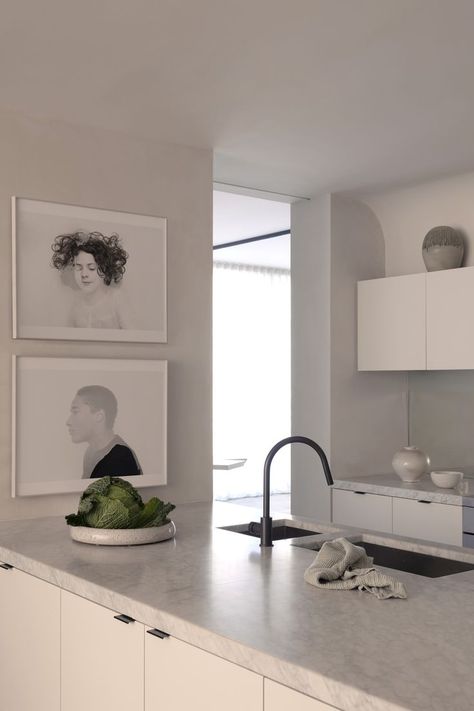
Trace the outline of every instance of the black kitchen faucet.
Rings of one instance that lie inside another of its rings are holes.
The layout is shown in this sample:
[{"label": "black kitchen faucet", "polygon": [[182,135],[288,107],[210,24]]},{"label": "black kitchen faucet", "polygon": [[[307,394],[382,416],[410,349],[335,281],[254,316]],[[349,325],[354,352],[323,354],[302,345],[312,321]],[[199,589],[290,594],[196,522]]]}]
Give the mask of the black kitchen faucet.
[{"label": "black kitchen faucet", "polygon": [[266,458],[264,465],[263,500],[263,515],[261,518],[261,540],[260,545],[263,547],[270,547],[273,545],[272,540],[272,519],[270,516],[270,469],[273,458],[278,451],[285,445],[295,443],[301,443],[309,446],[314,449],[320,458],[328,486],[334,484],[333,479],[326,456],[323,450],[316,442],[309,438],[302,436],[290,436],[276,443],[269,452]]}]

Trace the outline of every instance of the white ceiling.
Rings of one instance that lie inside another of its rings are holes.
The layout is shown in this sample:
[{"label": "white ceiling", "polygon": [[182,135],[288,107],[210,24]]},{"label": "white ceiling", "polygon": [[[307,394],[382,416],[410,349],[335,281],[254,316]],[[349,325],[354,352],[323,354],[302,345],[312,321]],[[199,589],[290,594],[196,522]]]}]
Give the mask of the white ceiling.
[{"label": "white ceiling", "polygon": [[215,149],[215,180],[296,195],[311,195],[323,190],[352,191],[404,183],[472,169],[474,165],[473,117],[474,113],[474,0],[150,0],[19,0],[2,3],[0,34],[0,106],[37,116],[125,131],[141,137]]}]

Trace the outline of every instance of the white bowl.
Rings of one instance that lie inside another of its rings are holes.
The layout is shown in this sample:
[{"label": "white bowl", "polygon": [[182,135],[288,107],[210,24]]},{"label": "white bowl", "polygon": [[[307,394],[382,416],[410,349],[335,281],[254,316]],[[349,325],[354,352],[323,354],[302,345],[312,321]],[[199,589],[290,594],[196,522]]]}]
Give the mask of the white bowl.
[{"label": "white bowl", "polygon": [[452,471],[445,470],[441,471],[431,471],[431,479],[436,486],[443,488],[453,488],[457,486],[463,477],[463,473],[458,471]]},{"label": "white bowl", "polygon": [[70,534],[72,539],[79,542],[98,545],[118,546],[123,545],[140,545],[154,543],[172,538],[175,534],[176,528],[173,520],[159,527],[151,527],[136,529],[102,529],[89,527],[69,526]]}]

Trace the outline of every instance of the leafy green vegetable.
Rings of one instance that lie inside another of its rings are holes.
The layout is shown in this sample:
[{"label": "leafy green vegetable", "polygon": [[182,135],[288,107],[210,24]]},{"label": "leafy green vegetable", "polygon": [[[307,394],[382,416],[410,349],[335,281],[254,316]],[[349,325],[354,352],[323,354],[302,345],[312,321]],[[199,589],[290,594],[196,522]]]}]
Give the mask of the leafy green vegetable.
[{"label": "leafy green vegetable", "polygon": [[137,528],[160,526],[168,522],[168,514],[176,507],[172,504],[163,502],[158,497],[153,497],[145,504],[137,490],[129,482],[117,477],[106,476],[96,480],[88,486],[81,496],[77,514],[70,514],[65,517],[68,525],[110,529]]},{"label": "leafy green vegetable", "polygon": [[147,502],[134,520],[133,528],[138,528],[158,526],[168,521],[167,515],[176,507],[170,503],[166,504],[156,497],[153,497]]}]

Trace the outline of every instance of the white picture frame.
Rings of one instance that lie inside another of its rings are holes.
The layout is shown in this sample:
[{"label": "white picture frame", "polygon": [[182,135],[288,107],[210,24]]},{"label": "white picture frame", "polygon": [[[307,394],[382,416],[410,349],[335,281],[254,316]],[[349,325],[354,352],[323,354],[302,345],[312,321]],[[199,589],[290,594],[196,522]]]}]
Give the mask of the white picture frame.
[{"label": "white picture frame", "polygon": [[[166,343],[167,339],[167,222],[165,218],[43,201],[14,196],[11,201],[12,217],[12,270],[13,338]],[[98,241],[102,251],[93,257],[86,249],[96,250]],[[66,240],[60,243],[59,236],[66,236]],[[96,277],[88,281],[90,273]],[[85,245],[85,250],[80,250],[80,244]]]},{"label": "white picture frame", "polygon": [[[119,475],[137,487],[158,486],[167,484],[167,361],[155,360],[88,358],[69,358],[13,356],[12,363],[12,497],[81,492],[99,475]],[[108,406],[97,402],[97,389],[102,397],[104,390],[113,393],[117,407],[106,429],[104,423]],[[137,470],[129,476],[116,470],[118,458],[111,465],[111,457],[123,454],[137,462]],[[102,446],[109,428],[115,438]],[[101,456],[110,452],[115,444],[121,444],[106,458]],[[83,421],[78,426],[78,417],[86,416],[85,430]],[[76,414],[80,403],[82,415]],[[85,394],[78,394],[85,387]],[[90,428],[91,416],[93,433]]]}]

